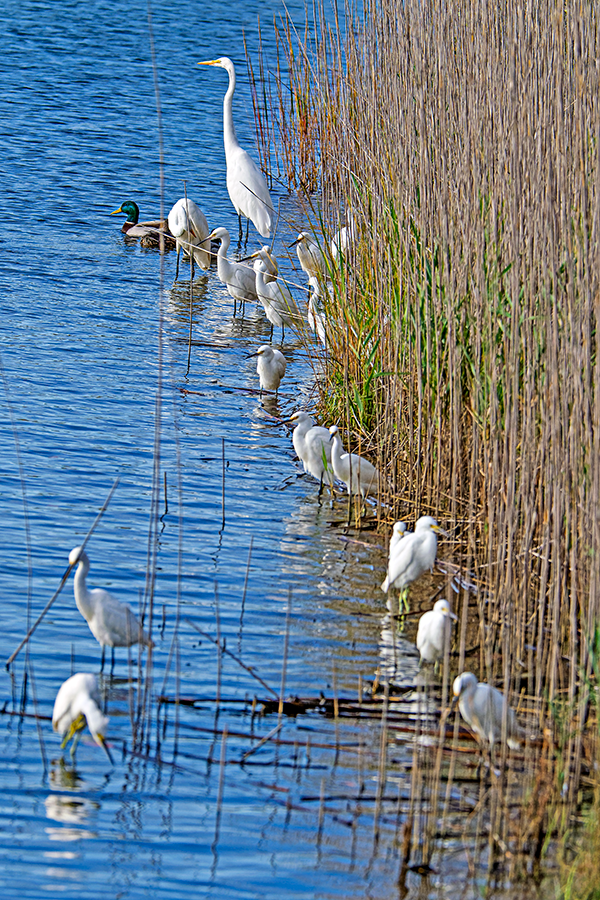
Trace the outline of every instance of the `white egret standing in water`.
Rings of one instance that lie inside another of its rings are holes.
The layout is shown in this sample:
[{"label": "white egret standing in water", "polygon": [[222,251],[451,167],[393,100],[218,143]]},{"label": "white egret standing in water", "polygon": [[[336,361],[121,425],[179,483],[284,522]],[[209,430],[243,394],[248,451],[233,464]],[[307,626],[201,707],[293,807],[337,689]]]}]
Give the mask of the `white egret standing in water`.
[{"label": "white egret standing in water", "polygon": [[464,672],[455,679],[453,685],[453,695],[458,698],[460,713],[469,726],[482,741],[488,743],[492,753],[495,744],[502,740],[504,723],[506,720],[506,738],[509,748],[516,749],[520,746],[519,731],[514,712],[508,703],[504,694],[486,683],[477,682],[476,676],[469,672]]},{"label": "white egret standing in water", "polygon": [[441,599],[435,603],[433,609],[426,612],[419,619],[416,641],[416,646],[420,653],[421,662],[430,662],[435,663],[443,657],[446,633],[450,631],[450,619],[456,620],[456,615],[451,612],[450,606],[447,600]]},{"label": "white egret standing in water", "polygon": [[302,463],[305,471],[320,482],[319,495],[325,482],[332,488],[334,483],[334,477],[331,459],[331,445],[329,432],[327,428],[316,425],[312,417],[304,411],[298,411],[291,415],[290,422],[295,425],[292,438],[295,451]]},{"label": "white egret standing in water", "polygon": [[112,763],[111,755],[105,741],[105,735],[110,719],[103,714],[100,708],[100,698],[96,676],[89,673],[76,673],[61,685],[55,700],[52,718],[53,730],[63,735],[62,750],[73,739],[70,753],[73,760],[81,732],[86,724],[95,742],[104,749]]},{"label": "white egret standing in water", "polygon": [[142,628],[136,617],[129,607],[118,600],[106,590],[99,588],[89,590],[85,582],[91,564],[87,555],[80,547],[76,547],[69,553],[69,565],[78,564],[74,580],[74,593],[77,607],[87,622],[93,635],[102,647],[102,656],[101,669],[103,671],[106,645],[112,648],[111,673],[114,667],[114,647],[128,647],[138,643],[142,645],[153,646],[152,642]]},{"label": "white egret standing in water", "polygon": [[261,391],[266,390],[278,392],[281,381],[285,374],[287,366],[287,362],[281,351],[268,345],[263,345],[256,352],[248,357],[257,356],[257,370]]},{"label": "white egret standing in water", "polygon": [[311,236],[308,232],[301,232],[291,246],[295,246],[299,262],[301,267],[308,277],[325,278],[328,273],[328,267],[324,256],[318,244]]},{"label": "white egret standing in water", "polygon": [[258,301],[258,296],[256,290],[256,276],[251,263],[231,259],[227,256],[230,245],[230,236],[228,230],[223,227],[217,227],[209,236],[210,240],[215,239],[221,241],[217,256],[217,269],[218,277],[234,300],[234,317],[236,312],[237,302],[241,303],[243,308],[246,301]]},{"label": "white egret standing in water", "polygon": [[366,459],[356,454],[345,452],[343,446],[338,426],[332,425],[329,430],[332,447],[331,455],[333,470],[336,477],[345,483],[349,494],[360,494],[364,498],[370,493],[377,493],[379,482],[379,474],[376,468]]},{"label": "white egret standing in water", "polygon": [[213,60],[205,61],[198,64],[221,67],[227,71],[229,78],[229,83],[223,104],[223,120],[224,142],[227,170],[227,187],[229,195],[239,217],[239,239],[241,244],[242,236],[242,215],[251,220],[261,236],[268,238],[271,233],[274,209],[265,178],[259,167],[245,150],[240,145],[236,135],[232,114],[232,100],[235,89],[236,79],[234,64],[227,56]]},{"label": "white egret standing in water", "polygon": [[259,251],[254,263],[254,268],[256,280],[256,290],[268,320],[271,324],[271,340],[274,326],[282,328],[282,335],[281,342],[283,342],[286,325],[291,325],[299,320],[299,313],[293,297],[286,284],[278,279],[267,283],[265,277],[267,266]]},{"label": "white egret standing in water", "polygon": [[174,205],[168,215],[168,221],[169,229],[176,240],[177,256],[176,276],[174,280],[178,279],[180,255],[181,250],[190,257],[193,273],[193,262],[197,263],[204,271],[210,267],[211,258],[210,249],[209,230],[206,218],[197,204],[192,199],[181,198]]}]

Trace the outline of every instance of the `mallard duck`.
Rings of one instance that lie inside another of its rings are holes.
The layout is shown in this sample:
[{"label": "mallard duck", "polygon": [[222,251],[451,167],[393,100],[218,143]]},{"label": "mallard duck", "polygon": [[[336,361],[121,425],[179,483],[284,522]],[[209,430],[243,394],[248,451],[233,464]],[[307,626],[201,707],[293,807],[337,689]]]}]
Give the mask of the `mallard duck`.
[{"label": "mallard duck", "polygon": [[139,222],[139,206],[133,201],[127,200],[117,209],[110,214],[123,213],[127,216],[121,230],[129,238],[143,238],[143,245],[149,247],[160,247],[163,242],[165,250],[175,249],[176,243],[169,231],[167,220],[159,220]]}]

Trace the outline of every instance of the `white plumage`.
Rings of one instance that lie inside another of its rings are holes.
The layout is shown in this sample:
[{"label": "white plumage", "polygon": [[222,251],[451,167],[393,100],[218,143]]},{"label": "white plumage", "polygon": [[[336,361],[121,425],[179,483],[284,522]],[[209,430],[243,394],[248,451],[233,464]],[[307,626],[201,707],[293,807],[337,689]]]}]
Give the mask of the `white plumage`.
[{"label": "white plumage", "polygon": [[338,427],[334,424],[329,430],[332,446],[331,457],[333,469],[335,476],[346,484],[348,492],[354,495],[360,493],[363,498],[369,494],[377,493],[379,482],[379,474],[377,470],[369,461],[358,455],[345,452],[343,446]]},{"label": "white plumage", "polygon": [[495,744],[502,740],[503,723],[506,718],[506,736],[508,746],[516,750],[520,745],[519,730],[514,713],[503,694],[495,688],[485,683],[478,682],[474,674],[465,671],[454,680],[453,687],[454,696],[458,697],[460,713],[469,726],[481,740],[488,743],[492,751]]},{"label": "white plumage", "polygon": [[256,280],[256,290],[267,317],[272,326],[271,337],[273,332],[273,327],[282,327],[282,343],[286,324],[288,327],[299,320],[299,315],[297,307],[287,285],[278,279],[267,283],[265,277],[267,270],[267,265],[264,259],[260,256],[254,261],[254,268]]},{"label": "white plumage", "polygon": [[312,417],[304,411],[297,411],[290,418],[290,422],[295,425],[292,438],[295,451],[302,463],[305,471],[319,481],[322,487],[325,482],[332,488],[334,481],[334,477],[331,459],[331,445],[329,432],[327,428],[316,425]]},{"label": "white plumage", "polygon": [[148,646],[153,645],[134,614],[128,606],[118,600],[106,590],[99,588],[89,590],[85,582],[91,564],[87,555],[80,547],[76,547],[69,553],[69,565],[79,564],[74,579],[74,593],[77,607],[87,622],[92,633],[102,647],[102,666],[104,662],[105,647],[127,647],[140,643]]},{"label": "white plumage", "polygon": [[95,742],[104,748],[110,757],[105,741],[105,736],[109,722],[109,718],[103,714],[100,708],[100,699],[97,680],[93,674],[87,673],[77,673],[65,681],[61,686],[55,700],[52,719],[53,730],[63,736],[63,749],[71,739],[75,738],[70,754],[74,756],[79,734],[84,727],[86,723]]},{"label": "white plumage", "polygon": [[327,263],[323,254],[318,244],[311,236],[308,232],[301,232],[292,246],[296,245],[296,250],[299,262],[301,267],[308,277],[325,278],[328,273]]},{"label": "white plumage", "polygon": [[221,67],[228,72],[229,80],[228,89],[224,97],[223,110],[224,144],[227,169],[227,187],[229,195],[238,215],[251,219],[257,230],[264,237],[270,237],[274,210],[264,175],[251,157],[239,144],[235,131],[232,114],[232,102],[236,81],[235,68],[230,58],[222,57],[217,59],[203,62],[199,64]]},{"label": "white plumage", "polygon": [[382,591],[387,592],[390,588],[395,587],[402,591],[412,582],[434,565],[437,551],[437,535],[441,530],[436,521],[431,516],[423,516],[417,521],[414,533],[408,533],[394,546],[394,552],[390,553],[387,576],[381,586]]},{"label": "white plumage", "polygon": [[185,255],[193,257],[194,262],[204,270],[208,270],[211,261],[209,231],[207,220],[200,208],[194,201],[188,198],[181,198],[174,205],[168,215],[169,230],[175,239],[177,251],[177,259],[176,280],[178,276],[180,251],[183,250]]},{"label": "white plumage", "polygon": [[[308,304],[308,312],[307,316],[309,327],[317,336],[323,347],[327,347],[326,328],[327,320],[324,299],[322,292],[320,279],[315,276],[310,276],[308,280],[311,289]],[[331,296],[331,285],[328,290]]]},{"label": "white plumage", "polygon": [[217,239],[221,241],[217,257],[217,271],[219,279],[226,287],[229,293],[236,302],[257,301],[258,297],[256,290],[256,277],[252,264],[231,259],[227,256],[230,245],[230,236],[228,230],[223,227],[218,227],[209,235],[210,239]]},{"label": "white plumage", "polygon": [[442,599],[435,603],[433,609],[424,613],[419,620],[416,642],[416,646],[420,653],[421,662],[436,662],[443,657],[446,634],[446,630],[450,631],[450,619],[457,619],[451,611],[448,600]]},{"label": "white plumage", "polygon": [[286,360],[281,351],[268,345],[263,345],[256,351],[257,361],[257,372],[261,390],[278,391],[281,381],[285,374],[287,365]]}]

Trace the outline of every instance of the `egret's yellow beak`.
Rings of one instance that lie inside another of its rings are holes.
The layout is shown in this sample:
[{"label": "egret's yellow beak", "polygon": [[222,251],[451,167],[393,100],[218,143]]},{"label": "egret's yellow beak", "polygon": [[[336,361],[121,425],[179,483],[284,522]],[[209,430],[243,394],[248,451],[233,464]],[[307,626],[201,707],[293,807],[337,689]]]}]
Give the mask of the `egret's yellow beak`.
[{"label": "egret's yellow beak", "polygon": [[218,65],[219,61],[218,59],[217,60],[203,61],[196,64],[200,65]]}]

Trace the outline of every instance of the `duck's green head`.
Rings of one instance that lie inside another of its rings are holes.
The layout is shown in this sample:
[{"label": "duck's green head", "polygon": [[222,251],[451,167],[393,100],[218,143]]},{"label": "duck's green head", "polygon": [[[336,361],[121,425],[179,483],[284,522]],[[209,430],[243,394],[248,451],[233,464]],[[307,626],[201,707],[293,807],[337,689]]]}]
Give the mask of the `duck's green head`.
[{"label": "duck's green head", "polygon": [[139,219],[139,209],[137,204],[133,201],[128,200],[123,202],[119,208],[114,211],[111,215],[119,213],[125,213],[127,217],[126,221],[136,225]]}]

